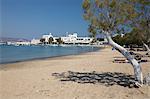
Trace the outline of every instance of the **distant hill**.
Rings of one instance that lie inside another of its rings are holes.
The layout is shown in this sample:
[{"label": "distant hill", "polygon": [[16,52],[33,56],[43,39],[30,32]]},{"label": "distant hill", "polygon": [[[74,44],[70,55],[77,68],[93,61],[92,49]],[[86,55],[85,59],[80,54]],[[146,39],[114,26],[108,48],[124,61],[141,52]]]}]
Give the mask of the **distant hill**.
[{"label": "distant hill", "polygon": [[22,38],[17,38],[5,37],[0,37],[0,42],[12,42],[25,41],[30,41],[30,40]]}]

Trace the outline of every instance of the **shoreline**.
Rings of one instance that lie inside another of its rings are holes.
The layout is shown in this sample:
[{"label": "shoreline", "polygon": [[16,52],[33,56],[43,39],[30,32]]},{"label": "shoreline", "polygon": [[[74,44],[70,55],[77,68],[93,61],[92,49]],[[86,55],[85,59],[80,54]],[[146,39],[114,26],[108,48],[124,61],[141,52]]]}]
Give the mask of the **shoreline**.
[{"label": "shoreline", "polygon": [[[10,67],[6,65],[13,65],[17,64],[31,62],[42,61],[46,60],[44,61],[49,60],[54,60],[68,58],[74,57],[82,55],[84,55],[97,52],[101,51],[105,49],[104,47],[97,47],[100,49],[97,49],[94,51],[83,52],[76,54],[63,55],[59,56],[45,57],[41,58],[37,58],[25,60],[12,62],[2,63],[0,63],[0,70],[3,69],[8,68]],[[9,68],[14,68],[12,67],[11,67]]]},{"label": "shoreline", "polygon": [[[131,76],[130,80],[134,74],[132,66],[128,63],[113,63],[114,56],[120,57],[122,55],[116,51],[112,51],[111,48],[107,48],[93,52],[84,53],[77,55],[72,55],[60,57],[52,58],[48,58],[44,60],[40,60],[28,61],[1,65],[5,67],[0,69],[1,80],[0,85],[0,96],[4,99],[150,99],[150,86],[143,85],[143,87],[139,88],[132,87],[130,88],[128,84],[130,84],[127,79]],[[144,77],[150,70],[150,62],[145,63],[141,63],[142,68]],[[68,75],[70,75],[70,80],[63,81],[63,78]],[[117,79],[118,82],[113,81],[113,79]],[[112,77],[109,81],[108,77]],[[108,82],[104,82],[107,78]],[[92,80],[96,83],[91,83]],[[109,83],[113,84],[108,86]],[[72,74],[74,75],[72,78]],[[78,79],[76,80],[73,79]]]},{"label": "shoreline", "polygon": [[[76,55],[80,55],[81,54],[93,52],[103,49],[105,47],[101,47],[97,46],[98,47],[95,47],[99,49],[96,49],[93,51],[80,52],[75,54],[62,55],[58,56],[56,54],[56,56],[42,57],[36,58],[26,59],[15,61],[8,62],[4,62],[0,63],[0,65],[9,64],[17,63],[20,62],[24,62],[38,60],[43,60],[51,58],[64,57],[65,56]],[[0,68],[1,68],[1,67],[0,66]]]}]

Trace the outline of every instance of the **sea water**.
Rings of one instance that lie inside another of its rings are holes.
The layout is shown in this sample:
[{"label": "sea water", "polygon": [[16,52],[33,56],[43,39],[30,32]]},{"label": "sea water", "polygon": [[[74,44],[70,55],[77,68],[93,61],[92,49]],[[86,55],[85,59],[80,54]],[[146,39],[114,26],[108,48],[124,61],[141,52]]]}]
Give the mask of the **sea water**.
[{"label": "sea water", "polygon": [[46,45],[42,46],[41,45],[39,46],[21,46],[5,45],[0,45],[0,64],[5,63],[10,63],[20,61],[35,59],[42,58],[52,57],[59,56],[69,55],[73,55],[81,53],[95,51],[99,49],[98,47],[84,46],[64,46],[66,47],[62,46],[44,46]]}]

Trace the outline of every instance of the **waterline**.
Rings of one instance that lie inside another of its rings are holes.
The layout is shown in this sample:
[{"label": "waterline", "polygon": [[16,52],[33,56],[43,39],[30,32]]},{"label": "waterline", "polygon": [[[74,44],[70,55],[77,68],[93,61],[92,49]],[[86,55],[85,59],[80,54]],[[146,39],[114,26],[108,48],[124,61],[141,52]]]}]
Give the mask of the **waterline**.
[{"label": "waterline", "polygon": [[97,47],[85,46],[13,46],[3,45],[1,46],[0,47],[0,64],[16,62],[21,61],[37,59],[53,57],[55,57],[69,55],[74,55],[87,52],[95,51],[101,48]]}]

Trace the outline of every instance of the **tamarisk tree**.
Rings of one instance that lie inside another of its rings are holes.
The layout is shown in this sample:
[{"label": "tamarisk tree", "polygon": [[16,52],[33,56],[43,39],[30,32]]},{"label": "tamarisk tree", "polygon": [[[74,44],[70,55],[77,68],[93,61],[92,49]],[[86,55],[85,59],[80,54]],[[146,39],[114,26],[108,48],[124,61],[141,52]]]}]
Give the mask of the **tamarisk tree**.
[{"label": "tamarisk tree", "polygon": [[134,70],[135,78],[136,82],[134,83],[138,86],[142,86],[143,82],[143,77],[141,67],[137,60],[132,56],[130,54],[125,48],[116,43],[112,40],[112,35],[116,33],[120,33],[118,31],[120,26],[128,26],[132,27],[136,25],[132,25],[135,24],[139,19],[140,21],[140,15],[142,15],[138,12],[140,12],[138,9],[143,6],[139,6],[142,5],[150,3],[148,1],[148,0],[84,0],[82,6],[84,13],[83,17],[84,17],[85,20],[89,22],[89,32],[94,33],[102,33],[106,35],[107,40],[110,45],[120,52],[123,56],[127,58],[128,60],[132,65]]}]

